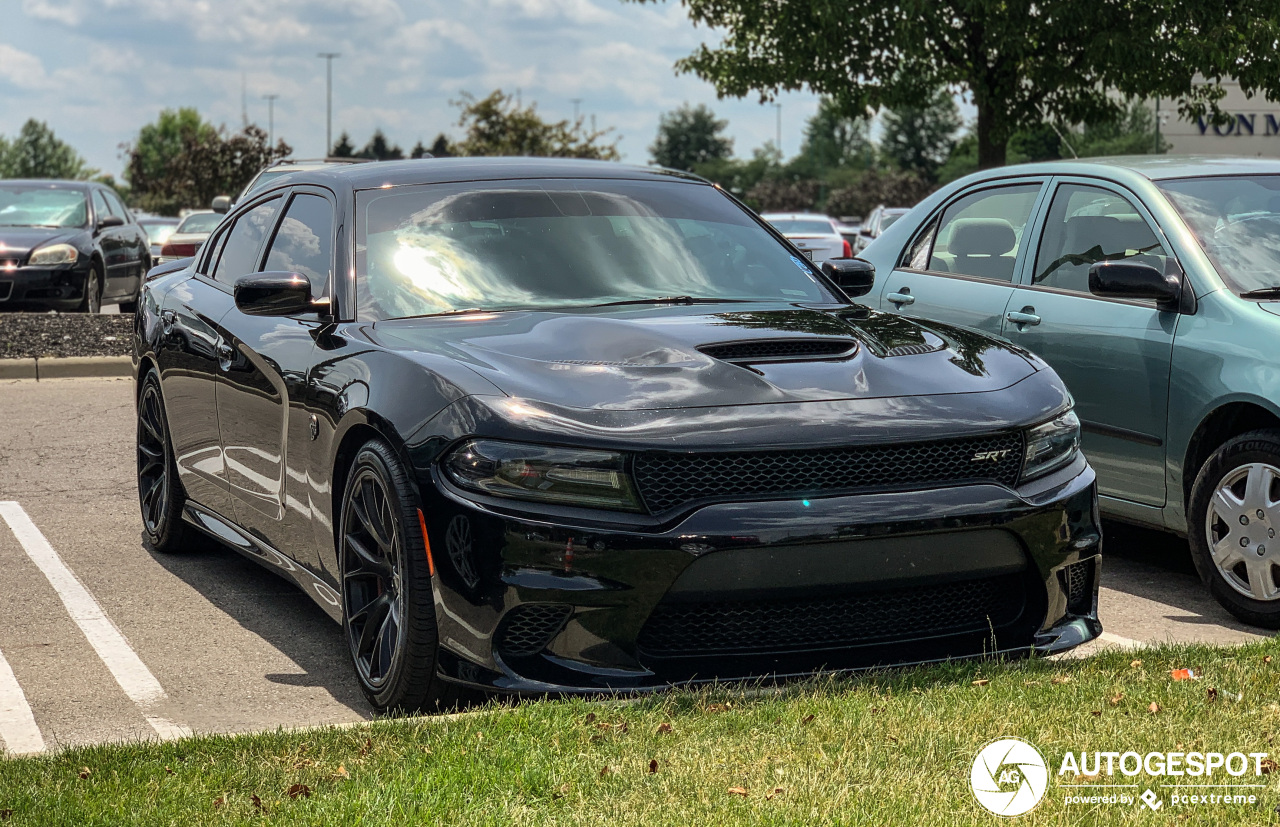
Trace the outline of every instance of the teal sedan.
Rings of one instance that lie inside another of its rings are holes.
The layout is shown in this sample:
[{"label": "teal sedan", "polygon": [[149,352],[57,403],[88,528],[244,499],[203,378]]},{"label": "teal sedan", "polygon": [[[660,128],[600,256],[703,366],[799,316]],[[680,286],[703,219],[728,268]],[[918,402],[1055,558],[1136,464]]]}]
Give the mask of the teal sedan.
[{"label": "teal sedan", "polygon": [[1151,156],[1008,166],[971,175],[935,192],[860,254],[875,265],[877,286],[867,298],[887,311],[962,325],[997,335],[1038,354],[1053,366],[1075,396],[1083,449],[1098,475],[1101,509],[1110,517],[1187,535],[1198,571],[1216,598],[1238,618],[1255,625],[1280,629],[1280,376],[1280,159]]}]

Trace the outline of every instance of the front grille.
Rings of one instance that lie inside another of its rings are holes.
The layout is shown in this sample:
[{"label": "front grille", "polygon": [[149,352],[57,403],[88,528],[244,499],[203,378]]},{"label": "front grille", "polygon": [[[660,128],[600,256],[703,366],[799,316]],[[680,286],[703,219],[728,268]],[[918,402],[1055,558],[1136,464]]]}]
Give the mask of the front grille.
[{"label": "front grille", "polygon": [[1067,610],[1074,614],[1088,614],[1092,612],[1094,571],[1094,558],[1089,558],[1064,567],[1059,573],[1061,584],[1067,599]]},{"label": "front grille", "polygon": [[676,657],[770,653],[843,647],[998,629],[1018,619],[1023,611],[1026,593],[1024,574],[1008,574],[986,578],[870,593],[779,601],[766,600],[659,604],[641,631],[637,643],[642,652],[656,657]]},{"label": "front grille", "polygon": [[[758,499],[813,495],[871,489],[904,490],[926,484],[960,484],[990,481],[1014,487],[1021,469],[1023,445],[1020,433],[1000,433],[968,438],[908,444],[879,445],[793,451],[686,454],[639,453],[634,460],[633,470],[638,490],[651,513],[659,513],[686,504],[706,500]],[[981,455],[998,459],[974,459]]]},{"label": "front grille", "polygon": [[508,613],[498,634],[498,649],[504,655],[510,657],[528,657],[540,653],[560,630],[571,611],[571,607],[563,604],[526,604],[517,607]]},{"label": "front grille", "polygon": [[699,348],[700,352],[713,358],[734,362],[746,362],[758,360],[791,360],[840,358],[850,355],[856,348],[856,342],[843,339],[778,339],[706,345]]}]

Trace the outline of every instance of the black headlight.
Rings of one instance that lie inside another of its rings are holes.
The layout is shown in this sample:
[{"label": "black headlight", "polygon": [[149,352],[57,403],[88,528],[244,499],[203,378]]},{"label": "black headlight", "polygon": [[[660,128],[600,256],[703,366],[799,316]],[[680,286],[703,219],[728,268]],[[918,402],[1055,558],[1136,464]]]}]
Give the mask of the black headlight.
[{"label": "black headlight", "polygon": [[499,497],[585,507],[636,512],[643,510],[625,466],[625,456],[613,452],[543,446],[488,440],[471,440],[452,452],[444,461],[444,468],[451,479],[462,487]]},{"label": "black headlight", "polygon": [[1026,448],[1021,481],[1026,482],[1046,475],[1070,463],[1079,452],[1080,434],[1080,421],[1073,411],[1069,410],[1049,421],[1028,429],[1026,433]]}]

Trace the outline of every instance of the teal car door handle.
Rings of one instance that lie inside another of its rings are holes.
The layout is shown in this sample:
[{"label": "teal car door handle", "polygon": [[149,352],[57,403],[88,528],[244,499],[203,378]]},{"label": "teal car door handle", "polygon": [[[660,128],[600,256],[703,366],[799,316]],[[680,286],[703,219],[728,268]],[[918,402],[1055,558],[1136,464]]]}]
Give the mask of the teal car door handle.
[{"label": "teal car door handle", "polygon": [[891,302],[898,305],[909,305],[914,303],[916,299],[909,292],[904,290],[903,292],[894,292],[886,294],[886,298]]},{"label": "teal car door handle", "polygon": [[1034,314],[1034,307],[1026,307],[1021,311],[1011,311],[1006,314],[1006,318],[1009,322],[1020,325],[1039,325],[1041,321],[1041,316]]}]

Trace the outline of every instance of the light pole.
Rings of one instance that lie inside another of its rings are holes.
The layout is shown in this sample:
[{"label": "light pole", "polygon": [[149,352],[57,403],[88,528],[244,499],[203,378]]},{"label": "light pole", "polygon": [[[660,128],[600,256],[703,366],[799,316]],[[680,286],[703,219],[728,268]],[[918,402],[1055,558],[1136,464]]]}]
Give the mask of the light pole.
[{"label": "light pole", "polygon": [[334,58],[340,57],[340,53],[324,52],[316,55],[326,60],[326,141],[324,153],[324,157],[328,157],[332,149],[332,138],[331,134],[332,118],[332,62]]},{"label": "light pole", "polygon": [[267,94],[262,97],[268,102],[269,112],[268,149],[274,155],[274,140],[273,136],[274,128],[274,101],[280,97],[278,94]]},{"label": "light pole", "polygon": [[776,146],[779,156],[779,162],[782,158],[782,103],[774,103],[772,104],[776,109],[777,115],[776,138]]},{"label": "light pole", "polygon": [[573,98],[571,101],[573,105],[573,127],[575,134],[578,130],[579,112],[580,103],[582,102],[583,98]]}]

